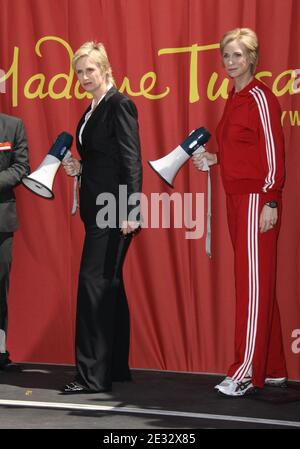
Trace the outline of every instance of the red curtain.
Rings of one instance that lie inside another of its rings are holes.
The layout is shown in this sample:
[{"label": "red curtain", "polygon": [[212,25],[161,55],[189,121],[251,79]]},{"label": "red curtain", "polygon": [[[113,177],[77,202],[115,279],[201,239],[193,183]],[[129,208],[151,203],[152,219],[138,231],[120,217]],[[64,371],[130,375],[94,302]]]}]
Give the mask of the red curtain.
[{"label": "red curtain", "polygon": [[[26,126],[30,150],[31,166],[34,170],[45,156],[57,135],[64,130],[74,134],[77,121],[90,101],[78,87],[69,63],[72,52],[88,39],[104,42],[110,58],[117,87],[132,98],[138,106],[144,168],[143,191],[148,201],[150,218],[151,193],[192,193],[194,217],[196,193],[206,193],[206,175],[196,171],[191,163],[187,163],[176,177],[174,190],[166,186],[148,166],[147,160],[155,160],[169,153],[195,128],[205,125],[213,135],[207,147],[212,151],[216,149],[215,129],[224,108],[226,94],[230,86],[221,66],[218,43],[224,32],[235,27],[251,27],[257,31],[262,46],[258,70],[262,80],[272,88],[281,103],[286,141],[286,160],[287,178],[284,193],[284,212],[279,244],[278,294],[289,374],[292,379],[300,379],[300,317],[299,286],[300,201],[299,168],[300,122],[299,101],[300,33],[299,29],[300,5],[297,0],[85,0],[0,0],[0,68],[6,72],[5,93],[0,94],[1,111],[22,117]],[[131,314],[131,348],[130,363],[132,367],[200,372],[224,373],[232,360],[235,310],[234,295],[233,256],[226,220],[225,199],[218,167],[212,171],[212,259],[206,257],[204,239],[186,239],[187,228],[176,228],[173,218],[171,229],[147,227],[134,240],[125,265],[125,277]],[[37,197],[20,185],[16,190],[21,227],[15,236],[10,295],[9,342],[12,357],[17,361],[60,363],[73,363],[77,279],[83,238],[83,227],[78,215],[71,217],[72,181],[59,169],[54,184],[55,199],[50,201]]]}]

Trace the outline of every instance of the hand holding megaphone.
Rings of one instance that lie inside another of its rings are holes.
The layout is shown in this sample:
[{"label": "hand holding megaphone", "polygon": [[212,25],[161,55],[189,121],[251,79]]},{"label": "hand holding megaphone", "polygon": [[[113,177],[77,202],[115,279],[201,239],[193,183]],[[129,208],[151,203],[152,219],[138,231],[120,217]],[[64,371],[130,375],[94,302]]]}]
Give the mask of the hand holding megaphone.
[{"label": "hand holding megaphone", "polygon": [[204,171],[208,171],[210,166],[211,166],[217,163],[217,158],[215,154],[208,152],[206,152],[204,148],[202,152],[202,150],[198,152],[196,149],[196,152],[193,154],[192,159],[193,163],[198,170]]},{"label": "hand holding megaphone", "polygon": [[78,206],[79,208],[79,204],[77,196],[77,186],[82,167],[80,162],[77,159],[73,158],[71,154],[69,154],[63,159],[62,164],[64,168],[67,175],[70,176],[74,178],[73,189],[73,203],[71,212],[73,216],[76,212]]},{"label": "hand holding megaphone", "polygon": [[72,177],[77,176],[80,174],[81,170],[81,165],[79,161],[71,156],[71,154],[63,160],[62,163],[63,166],[67,175]]},{"label": "hand holding megaphone", "polygon": [[[205,143],[202,144],[204,145],[195,145],[198,144],[199,135],[200,134],[196,133],[195,141],[189,144],[192,149],[194,145],[195,146],[195,150],[192,154],[192,159],[195,160],[195,159],[200,161],[201,159],[201,170],[204,171],[209,171],[209,166],[206,157],[204,156],[205,150]],[[196,132],[194,131],[199,131],[194,129],[189,135],[190,136]]]}]

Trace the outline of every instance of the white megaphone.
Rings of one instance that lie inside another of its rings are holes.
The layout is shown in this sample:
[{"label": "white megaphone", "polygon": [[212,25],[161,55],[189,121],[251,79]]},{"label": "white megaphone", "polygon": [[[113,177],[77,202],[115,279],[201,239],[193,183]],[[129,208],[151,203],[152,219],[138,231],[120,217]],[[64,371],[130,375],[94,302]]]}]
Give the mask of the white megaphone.
[{"label": "white megaphone", "polygon": [[[211,136],[211,135],[203,126],[191,132],[189,136],[179,145],[167,155],[157,160],[148,162],[151,167],[170,187],[173,187],[173,181],[182,165],[194,154],[200,153],[205,151],[204,146]],[[206,162],[206,168],[204,165],[204,170],[208,170],[207,161]]]},{"label": "white megaphone", "polygon": [[57,138],[47,155],[37,169],[28,176],[27,176],[22,179],[22,183],[30,190],[36,194],[45,198],[52,199],[54,198],[54,194],[52,191],[53,182],[57,171],[63,160],[68,158],[72,155],[69,150],[73,141],[73,136],[63,131]]}]

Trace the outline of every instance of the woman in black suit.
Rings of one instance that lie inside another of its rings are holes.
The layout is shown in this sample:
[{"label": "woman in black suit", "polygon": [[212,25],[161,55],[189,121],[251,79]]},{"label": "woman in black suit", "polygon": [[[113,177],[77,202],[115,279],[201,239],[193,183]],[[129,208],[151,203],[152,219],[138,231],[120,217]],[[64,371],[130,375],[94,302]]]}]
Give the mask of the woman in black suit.
[{"label": "woman in black suit", "polygon": [[[75,379],[63,388],[64,393],[77,393],[111,391],[112,381],[125,381],[131,378],[128,364],[129,346],[129,313],[122,275],[122,265],[134,232],[139,228],[138,218],[129,221],[128,216],[119,216],[119,208],[128,208],[128,197],[141,191],[142,173],[137,109],[132,101],[114,88],[111,68],[104,46],[100,43],[86,42],[74,55],[73,66],[82,87],[93,95],[93,101],[80,120],[76,131],[77,147],[82,161],[71,158],[64,164],[67,175],[80,177],[80,213],[86,231],[79,277],[77,305],[75,350],[77,374]],[[98,199],[104,195],[114,198],[115,209],[110,223],[103,219],[108,214],[101,214],[100,202],[104,208],[108,204]],[[126,194],[119,197],[120,186]]]}]

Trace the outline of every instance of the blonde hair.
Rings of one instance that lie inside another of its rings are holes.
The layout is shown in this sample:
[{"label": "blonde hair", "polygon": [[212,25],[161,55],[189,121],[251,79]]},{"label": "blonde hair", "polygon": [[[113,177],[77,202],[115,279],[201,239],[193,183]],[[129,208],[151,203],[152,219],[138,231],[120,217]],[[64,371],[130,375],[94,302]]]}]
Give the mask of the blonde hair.
[{"label": "blonde hair", "polygon": [[92,41],[88,41],[81,45],[79,49],[75,53],[72,59],[72,64],[74,71],[78,60],[82,57],[87,56],[91,58],[94,63],[98,66],[106,80],[106,83],[114,83],[114,81],[112,73],[112,69],[110,63],[108,59],[107,53],[103,44]]},{"label": "blonde hair", "polygon": [[220,45],[221,55],[223,56],[224,49],[227,44],[231,42],[236,40],[240,42],[245,46],[251,65],[251,70],[252,74],[255,72],[258,61],[259,51],[259,45],[258,38],[255,32],[249,28],[236,28],[231,30],[224,34],[221,40]]}]

